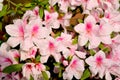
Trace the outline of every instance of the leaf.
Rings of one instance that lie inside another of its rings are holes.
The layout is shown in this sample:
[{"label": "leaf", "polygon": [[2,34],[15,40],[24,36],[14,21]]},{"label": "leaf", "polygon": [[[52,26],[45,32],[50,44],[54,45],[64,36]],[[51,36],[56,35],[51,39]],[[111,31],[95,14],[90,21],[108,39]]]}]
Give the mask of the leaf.
[{"label": "leaf", "polygon": [[34,59],[38,62],[40,61],[40,55],[39,55]]},{"label": "leaf", "polygon": [[2,72],[7,73],[17,72],[21,71],[23,64],[15,64],[8,66],[4,68]]},{"label": "leaf", "polygon": [[35,79],[31,76],[33,75],[30,75],[30,80],[34,80]]},{"label": "leaf", "polygon": [[93,49],[90,49],[89,52],[91,56],[94,56],[95,53]]},{"label": "leaf", "polygon": [[3,8],[1,12],[0,13],[0,19],[3,15],[4,17],[7,13],[7,5],[3,6]]},{"label": "leaf", "polygon": [[2,31],[2,22],[0,22],[0,31]]},{"label": "leaf", "polygon": [[73,39],[72,43],[73,45],[78,43],[78,36],[77,36]]},{"label": "leaf", "polygon": [[42,8],[40,8],[39,13],[40,17],[43,18],[44,13],[44,9]]},{"label": "leaf", "polygon": [[33,5],[31,3],[27,3],[26,5],[25,3],[25,7],[29,8],[30,7]]},{"label": "leaf", "polygon": [[81,78],[81,80],[85,80],[86,79],[90,76],[90,72],[89,69],[86,69],[83,74]]},{"label": "leaf", "polygon": [[80,23],[83,23],[83,20],[82,19],[78,19],[79,24]]},{"label": "leaf", "polygon": [[47,73],[44,71],[42,71],[43,79],[45,80],[49,80]]}]

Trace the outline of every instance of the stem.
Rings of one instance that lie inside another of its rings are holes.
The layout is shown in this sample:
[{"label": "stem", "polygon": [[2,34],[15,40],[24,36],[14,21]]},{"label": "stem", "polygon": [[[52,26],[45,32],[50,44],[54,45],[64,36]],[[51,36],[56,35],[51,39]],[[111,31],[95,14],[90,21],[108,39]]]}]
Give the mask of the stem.
[{"label": "stem", "polygon": [[10,0],[7,0],[8,2],[15,6],[17,6],[17,4],[16,4]]}]

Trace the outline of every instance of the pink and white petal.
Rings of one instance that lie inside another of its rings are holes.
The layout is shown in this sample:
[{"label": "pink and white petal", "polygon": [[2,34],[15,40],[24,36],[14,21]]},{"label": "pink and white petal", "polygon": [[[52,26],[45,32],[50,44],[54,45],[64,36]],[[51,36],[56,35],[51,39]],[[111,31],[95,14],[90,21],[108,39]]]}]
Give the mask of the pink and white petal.
[{"label": "pink and white petal", "polygon": [[103,66],[102,65],[100,70],[99,68],[99,77],[102,79],[105,74],[104,71],[105,71],[105,67]]},{"label": "pink and white petal", "polygon": [[84,35],[80,35],[78,38],[78,43],[80,46],[84,46],[88,41],[88,37]]},{"label": "pink and white petal", "polygon": [[87,4],[87,8],[88,10],[92,10],[93,8],[98,7],[98,5],[97,0],[89,0]]},{"label": "pink and white petal", "polygon": [[95,18],[91,15],[90,15],[83,21],[86,23],[91,22],[92,24],[96,24],[96,22]]},{"label": "pink and white petal", "polygon": [[110,39],[110,35],[106,36],[102,36],[101,38],[101,42],[105,43],[106,44],[111,44],[112,42],[111,37]]},{"label": "pink and white petal", "polygon": [[108,70],[105,74],[105,79],[108,80],[112,80],[112,78]]},{"label": "pink and white petal", "polygon": [[45,55],[47,56],[41,56],[40,61],[42,63],[46,63],[50,55]]},{"label": "pink and white petal", "polygon": [[113,29],[111,25],[107,23],[102,26],[100,26],[100,32],[99,30],[100,35],[110,35],[112,33]]},{"label": "pink and white petal", "polygon": [[22,50],[29,51],[29,49],[33,47],[34,45],[31,39],[30,38],[26,38],[23,42],[24,43],[21,43],[20,47]]},{"label": "pink and white petal", "polygon": [[60,0],[49,0],[49,4],[52,6],[53,6]]},{"label": "pink and white petal", "polygon": [[58,29],[60,26],[60,22],[58,20],[54,20],[53,25],[51,27],[55,29]]},{"label": "pink and white petal", "polygon": [[86,58],[86,53],[78,51],[75,51],[75,53],[78,57],[82,58]]},{"label": "pink and white petal", "polygon": [[7,33],[12,36],[19,36],[19,30],[18,26],[17,26],[13,24],[14,25],[10,24],[12,25],[7,25],[5,28]]},{"label": "pink and white petal", "polygon": [[104,60],[105,58],[106,57],[104,52],[101,50],[99,52],[98,51],[94,57],[98,58],[96,57],[101,56]]},{"label": "pink and white petal", "polygon": [[56,62],[60,62],[61,57],[60,53],[54,53],[53,55],[56,61]]},{"label": "pink and white petal", "polygon": [[99,37],[91,36],[93,37],[89,40],[90,42],[88,48],[90,49],[97,48],[99,46],[100,42],[100,38]]},{"label": "pink and white petal", "polygon": [[75,31],[80,34],[85,32],[85,25],[81,23],[81,24],[76,25],[74,28]]},{"label": "pink and white petal", "polygon": [[20,60],[22,61],[27,59],[28,57],[28,52],[22,51],[20,53]]},{"label": "pink and white petal", "polygon": [[83,73],[81,70],[81,72],[79,71],[74,71],[73,69],[74,73],[73,71],[74,75],[74,76],[76,79],[80,79]]},{"label": "pink and white petal", "polygon": [[92,76],[94,76],[98,73],[98,69],[97,69],[94,67],[89,67],[90,70],[92,74]]},{"label": "pink and white petal", "polygon": [[9,37],[9,40],[8,38],[7,42],[10,46],[15,47],[19,44],[21,43],[19,42],[21,42],[19,37]]},{"label": "pink and white petal", "polygon": [[88,65],[93,66],[95,66],[95,61],[93,57],[94,56],[89,56],[91,57],[88,57],[85,61]]}]

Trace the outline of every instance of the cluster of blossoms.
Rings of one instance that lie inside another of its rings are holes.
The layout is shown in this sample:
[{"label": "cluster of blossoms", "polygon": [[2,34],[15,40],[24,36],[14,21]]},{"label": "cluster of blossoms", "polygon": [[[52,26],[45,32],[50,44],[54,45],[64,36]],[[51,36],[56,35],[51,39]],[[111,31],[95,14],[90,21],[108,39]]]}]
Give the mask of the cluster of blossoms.
[{"label": "cluster of blossoms", "polygon": [[[97,76],[102,79],[104,78],[107,80],[112,80],[112,76],[116,76],[115,77],[116,80],[120,79],[120,24],[120,12],[118,11],[119,7],[119,0],[49,0],[49,10],[44,10],[44,19],[40,18],[39,13],[39,7],[35,7],[33,10],[29,10],[23,15],[22,19],[17,19],[13,21],[13,24],[8,25],[5,27],[6,31],[10,36],[7,41],[7,42],[2,43],[1,47],[0,48],[0,80],[24,80],[24,79],[28,80],[32,77],[36,80],[41,80],[45,77],[43,77],[43,71],[48,77],[49,79],[52,74],[46,67],[49,59],[51,56],[55,61],[52,62],[54,63],[58,63],[61,65],[54,65],[54,70],[52,71],[56,74],[60,72],[58,68],[63,67],[62,74],[63,79],[72,80],[73,78],[78,79],[80,79],[86,69],[89,68],[92,77]],[[87,15],[82,22],[79,23],[74,26],[73,27],[70,23],[70,19],[71,19],[73,15],[71,11],[76,9],[76,8],[80,6],[81,6],[83,10],[84,11],[80,14]],[[22,66],[22,70],[18,72],[13,72],[8,74],[4,73],[6,67],[11,65],[15,65],[17,64],[21,64]],[[59,8],[58,12],[53,8],[56,4]],[[67,28],[72,26],[73,30],[68,32]],[[93,54],[90,53],[91,49],[95,53]],[[76,39],[77,42],[75,44],[73,43]],[[55,32],[59,30],[59,34]],[[63,13],[62,14],[61,16],[59,12]],[[108,48],[108,51],[104,50]]]}]

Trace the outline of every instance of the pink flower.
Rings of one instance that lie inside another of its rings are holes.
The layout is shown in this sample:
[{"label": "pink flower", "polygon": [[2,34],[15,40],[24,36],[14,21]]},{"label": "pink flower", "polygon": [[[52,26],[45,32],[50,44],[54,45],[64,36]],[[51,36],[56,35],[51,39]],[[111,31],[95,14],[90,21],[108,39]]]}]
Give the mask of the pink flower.
[{"label": "pink flower", "polygon": [[70,63],[63,73],[63,79],[67,79],[70,80],[74,77],[73,76],[77,79],[80,79],[83,73],[84,69],[84,63],[82,59],[81,61],[78,57],[74,56],[73,57]]},{"label": "pink flower", "polygon": [[78,39],[78,43],[80,46],[84,46],[89,40],[89,47],[88,45],[89,49],[98,47],[98,46],[100,43],[99,37],[97,36],[98,34],[97,35],[98,29],[98,25],[96,25],[96,21],[94,17],[91,15],[89,15],[84,21],[84,23],[81,23],[75,26],[75,28],[74,28],[76,32],[80,34]]},{"label": "pink flower", "polygon": [[27,77],[25,78],[29,80],[31,75],[33,77],[34,77],[34,73],[37,73],[35,72],[36,70],[34,66],[36,65],[33,63],[27,63],[22,66],[22,71],[23,77]]},{"label": "pink flower", "polygon": [[[99,33],[98,33],[101,40],[101,42],[103,42],[105,44],[111,44],[112,43],[111,34],[113,32],[112,28],[113,29],[111,25],[110,24],[105,22],[106,23],[102,23],[101,21],[99,28]],[[102,21],[103,21],[103,20],[102,19]]]},{"label": "pink flower", "polygon": [[29,51],[21,51],[20,56],[21,60],[25,60],[29,58],[35,58],[36,53],[37,51],[37,47],[32,47],[32,49],[31,47]]},{"label": "pink flower", "polygon": [[49,57],[50,55],[51,57],[51,55],[55,58],[56,62],[60,62],[59,61],[61,57],[60,53],[58,49],[58,46],[55,39],[49,36],[50,37],[48,37],[45,39],[40,41],[38,44],[41,56],[40,60],[42,64],[43,63],[46,63]]},{"label": "pink flower", "polygon": [[39,12],[39,7],[38,6],[36,7],[31,11],[32,10],[25,11],[27,12],[23,15],[22,20],[25,21],[29,20],[30,21],[31,20],[40,19]]},{"label": "pink flower", "polygon": [[45,10],[44,12],[45,14],[45,19],[44,17],[45,21],[44,20],[45,24],[45,28],[46,26],[49,30],[50,28],[50,32],[52,28],[57,29],[60,27],[60,24],[57,18],[58,18],[58,13],[56,12],[51,12],[51,13]]},{"label": "pink flower", "polygon": [[89,57],[85,60],[86,62],[90,67],[89,67],[91,71],[93,76],[94,76],[98,73],[99,73],[99,77],[102,78],[103,78],[104,74],[105,76],[106,65],[109,64],[109,60],[107,60],[104,52],[102,51],[97,52],[94,56],[92,56]]},{"label": "pink flower", "polygon": [[[26,34],[29,35],[28,38],[26,40],[26,43],[28,43],[29,40],[30,43],[29,44],[28,46],[31,44],[32,46],[33,44],[37,44],[36,42],[39,41],[41,38],[46,38],[47,36],[49,36],[50,33],[49,30],[47,28],[42,26],[43,24],[42,21],[39,19],[32,20],[28,23],[28,25],[26,26]],[[28,39],[28,40],[27,40]]]},{"label": "pink flower", "polygon": [[19,44],[21,44],[22,45],[25,37],[24,33],[25,35],[25,24],[22,20],[18,19],[16,20],[14,20],[14,24],[7,25],[5,28],[6,28],[6,32],[11,36],[8,40],[7,42],[10,46],[15,47]]},{"label": "pink flower", "polygon": [[69,12],[68,11],[68,7],[70,6],[70,0],[61,0],[58,2],[58,6],[59,6],[61,11],[65,13]]}]

